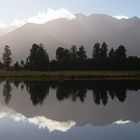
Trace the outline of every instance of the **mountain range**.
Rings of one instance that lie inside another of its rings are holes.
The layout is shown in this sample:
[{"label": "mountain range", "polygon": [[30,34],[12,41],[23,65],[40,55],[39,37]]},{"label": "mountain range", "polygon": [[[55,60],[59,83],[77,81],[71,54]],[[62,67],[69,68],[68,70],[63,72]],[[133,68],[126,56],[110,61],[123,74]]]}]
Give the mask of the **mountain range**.
[{"label": "mountain range", "polygon": [[120,45],[124,45],[127,50],[127,54],[130,55],[140,56],[140,19],[137,17],[127,19],[123,19],[119,20],[111,16],[100,14],[93,14],[88,16],[81,14],[76,14],[74,19],[70,20],[66,19],[58,19],[47,22],[43,24],[38,24],[28,23],[12,31],[5,34],[0,30],[0,51],[3,52],[4,46],[9,45],[12,51],[13,61],[21,60],[22,58],[24,61],[29,54],[30,47],[31,48],[33,43],[38,43],[38,44],[42,43],[49,54],[51,60],[55,58],[56,48],[60,47],[69,48],[73,45],[76,45],[78,49],[82,44],[87,51],[88,57],[91,57],[93,47],[96,42],[100,43],[105,42],[108,44],[108,48],[116,48]]}]

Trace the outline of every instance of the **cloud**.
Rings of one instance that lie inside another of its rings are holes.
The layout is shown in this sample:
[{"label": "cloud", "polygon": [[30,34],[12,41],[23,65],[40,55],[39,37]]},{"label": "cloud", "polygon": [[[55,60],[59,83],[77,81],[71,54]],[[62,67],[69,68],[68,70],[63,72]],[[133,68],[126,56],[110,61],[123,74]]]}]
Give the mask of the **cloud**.
[{"label": "cloud", "polygon": [[33,124],[37,126],[38,126],[39,129],[44,129],[46,128],[50,131],[48,132],[52,132],[56,130],[63,132],[69,131],[68,130],[72,127],[76,125],[76,122],[73,121],[61,122],[49,119],[43,116],[37,116],[32,118],[28,118],[25,116],[19,113],[13,112],[9,110],[9,112],[1,112],[0,115],[0,119],[7,117],[13,118],[12,119],[16,122],[29,122],[27,123]]},{"label": "cloud", "polygon": [[57,9],[59,10],[48,9],[47,12],[38,12],[38,14],[33,16],[26,19],[17,19],[12,22],[13,23],[6,24],[0,23],[0,28],[2,32],[9,32],[21,26],[22,26],[27,23],[42,24],[49,21],[61,18],[65,18],[66,19],[71,20],[75,18],[75,15],[74,15],[69,11],[65,9]]},{"label": "cloud", "polygon": [[2,23],[0,23],[0,28],[2,29],[6,28],[6,25]]},{"label": "cloud", "polygon": [[48,21],[55,20],[55,19],[64,18],[70,20],[74,19],[75,17],[72,13],[65,9],[54,10],[52,9],[48,9],[48,11],[46,12],[40,12],[35,16],[29,18],[29,20],[28,18],[26,22],[34,23],[38,24],[42,24]]},{"label": "cloud", "polygon": [[24,25],[26,22],[23,20],[15,20],[9,25],[9,29],[11,27],[18,27]]},{"label": "cloud", "polygon": [[121,19],[129,19],[130,17],[122,15],[118,15],[116,16],[112,16],[115,18],[120,20]]}]

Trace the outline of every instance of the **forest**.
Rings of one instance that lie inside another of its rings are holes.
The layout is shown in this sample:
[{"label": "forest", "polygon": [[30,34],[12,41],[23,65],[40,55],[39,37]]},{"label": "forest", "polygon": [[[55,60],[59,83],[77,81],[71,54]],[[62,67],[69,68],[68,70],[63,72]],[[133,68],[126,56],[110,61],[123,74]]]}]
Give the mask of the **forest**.
[{"label": "forest", "polygon": [[33,44],[30,50],[29,55],[26,60],[21,60],[18,62],[13,63],[12,58],[12,53],[10,48],[7,44],[4,48],[4,52],[2,57],[2,61],[0,63],[0,68],[9,71],[15,70],[16,71],[24,70],[37,71],[61,71],[68,70],[72,71],[76,70],[80,71],[95,70],[140,70],[140,58],[136,56],[127,56],[127,51],[125,47],[126,46],[120,45],[117,49],[111,48],[109,51],[108,46],[105,42],[101,44],[97,42],[93,46],[91,53],[92,57],[90,59],[87,55],[85,47],[82,44],[78,49],[76,45],[73,45],[68,49],[62,47],[58,47],[54,53],[56,54],[56,58],[52,60],[49,59],[49,55],[47,51],[42,44]]}]

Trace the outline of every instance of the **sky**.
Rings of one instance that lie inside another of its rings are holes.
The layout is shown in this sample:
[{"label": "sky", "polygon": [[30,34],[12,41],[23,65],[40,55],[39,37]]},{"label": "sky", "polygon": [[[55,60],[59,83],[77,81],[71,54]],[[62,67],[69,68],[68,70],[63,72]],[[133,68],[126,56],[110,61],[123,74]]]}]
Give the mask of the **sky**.
[{"label": "sky", "polygon": [[[35,16],[41,14],[39,13],[44,13],[48,11],[48,9],[53,9],[54,11],[57,10],[64,9],[71,12],[73,14],[78,13],[82,13],[88,15],[94,13],[100,13],[109,15],[114,16],[122,16],[131,17],[136,16],[140,17],[140,0],[0,0],[0,23],[1,27],[3,24],[8,24],[25,21],[25,19],[29,20],[29,18],[35,17]],[[60,14],[63,12],[61,11],[59,14]]]}]

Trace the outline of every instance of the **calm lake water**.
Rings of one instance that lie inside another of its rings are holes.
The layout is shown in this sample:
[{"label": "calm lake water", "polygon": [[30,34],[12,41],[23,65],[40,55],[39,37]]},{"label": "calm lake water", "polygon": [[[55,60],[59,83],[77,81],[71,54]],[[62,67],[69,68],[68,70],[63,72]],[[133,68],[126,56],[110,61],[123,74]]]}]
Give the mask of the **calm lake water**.
[{"label": "calm lake water", "polygon": [[106,80],[104,81],[96,80],[94,81],[31,81],[33,82],[25,81],[14,81],[16,82],[2,81],[0,84],[0,140],[94,140],[140,140],[140,81],[114,81]]}]

